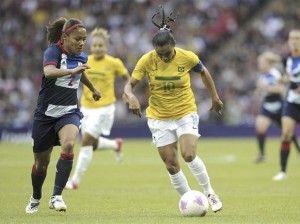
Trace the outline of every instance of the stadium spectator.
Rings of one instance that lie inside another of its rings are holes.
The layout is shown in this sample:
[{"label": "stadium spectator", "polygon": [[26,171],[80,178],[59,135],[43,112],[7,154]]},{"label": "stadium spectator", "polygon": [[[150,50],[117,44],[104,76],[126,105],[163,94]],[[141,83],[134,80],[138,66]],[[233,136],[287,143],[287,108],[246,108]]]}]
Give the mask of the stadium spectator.
[{"label": "stadium spectator", "polygon": [[77,189],[78,186],[93,157],[93,151],[98,150],[111,149],[115,150],[117,160],[120,161],[122,158],[122,145],[123,139],[119,138],[113,140],[106,138],[100,136],[103,135],[109,135],[114,122],[115,106],[116,99],[115,92],[115,79],[119,76],[123,79],[125,83],[130,79],[129,74],[126,68],[120,59],[111,56],[107,54],[109,39],[109,35],[106,29],[100,28],[95,28],[91,34],[91,54],[88,58],[88,64],[92,68],[84,72],[97,89],[101,90],[102,96],[100,101],[94,102],[87,87],[83,87],[83,93],[81,97],[81,110],[84,116],[82,123],[82,131],[83,135],[82,140],[82,144],[78,158],[76,168],[74,174],[66,185],[66,189]]},{"label": "stadium spectator", "polygon": [[300,73],[299,69],[300,63],[300,29],[294,29],[289,32],[288,43],[290,50],[290,55],[286,59],[285,65],[287,77],[290,83],[286,98],[284,104],[282,115],[282,130],[281,135],[280,158],[280,172],[273,177],[273,181],[281,181],[287,179],[287,174],[286,172],[289,154],[290,152],[290,143],[297,124],[300,123]]},{"label": "stadium spectator", "polygon": [[197,156],[197,144],[199,136],[198,129],[199,118],[193,92],[190,86],[190,70],[201,73],[201,78],[211,97],[211,110],[220,113],[223,105],[219,97],[210,74],[199,59],[197,55],[189,51],[174,46],[176,42],[170,28],[170,22],[174,22],[175,18],[170,14],[167,18],[164,14],[164,10],[162,7],[162,12],[155,14],[152,19],[160,13],[162,20],[159,24],[152,20],[159,30],[154,36],[152,40],[153,50],[143,55],[137,63],[135,68],[129,81],[124,88],[124,92],[129,105],[129,109],[136,115],[141,116],[141,107],[138,99],[133,93],[133,88],[146,76],[150,87],[149,105],[146,111],[146,115],[149,128],[152,133],[153,142],[157,148],[161,158],[165,164],[167,170],[172,184],[179,194],[182,195],[191,189],[185,176],[181,169],[177,153],[177,145],[179,141],[181,155],[200,185],[202,186],[210,204],[212,211],[216,212],[222,210],[222,203],[212,187],[210,181],[205,165],[201,159]]},{"label": "stadium spectator", "polygon": [[[259,153],[255,161],[257,163],[263,162],[265,159],[265,143],[266,133],[272,122],[276,123],[281,129],[281,120],[282,102],[285,90],[284,82],[283,84],[282,79],[282,74],[276,66],[281,60],[280,56],[271,52],[265,52],[258,56],[258,68],[261,74],[257,82],[255,93],[260,97],[262,97],[261,110],[260,114],[256,118],[255,126],[257,141],[258,143]],[[300,150],[299,145],[295,136],[292,137],[292,138],[299,153]]]},{"label": "stadium spectator", "polygon": [[73,158],[73,150],[79,131],[80,121],[83,116],[78,107],[77,91],[80,81],[89,88],[94,100],[99,100],[100,94],[83,73],[83,72],[90,67],[86,64],[87,60],[87,55],[82,52],[87,36],[86,29],[80,20],[76,19],[72,19],[68,20],[62,17],[57,19],[47,27],[47,38],[49,45],[44,53],[43,62],[43,76],[42,83],[34,116],[32,133],[33,145],[34,163],[32,167],[31,176],[33,192],[28,204],[25,209],[25,213],[37,213],[42,195],[42,186],[46,177],[48,167],[52,151],[54,146],[61,145],[62,151],[56,165],[56,172],[53,193],[49,202],[49,208],[58,211],[66,211],[67,207],[62,198],[62,192],[69,177],[72,168]]},{"label": "stadium spectator", "polygon": [[[154,0],[137,1],[125,0],[106,1],[84,0],[75,1],[71,0],[58,1],[54,0],[47,1],[26,0],[22,1],[5,1],[0,6],[1,41],[0,74],[0,84],[6,85],[22,79],[29,80],[31,94],[26,96],[26,102],[34,101],[38,93],[41,80],[40,67],[41,61],[40,56],[47,44],[44,40],[44,30],[45,23],[53,18],[63,15],[69,17],[76,17],[82,20],[89,31],[96,26],[106,27],[111,35],[110,53],[122,60],[130,72],[140,56],[151,49],[151,37],[155,31],[148,21],[157,6],[158,2]],[[178,27],[174,32],[177,40],[177,46],[195,50],[196,54],[207,55],[214,55],[230,34],[235,35],[239,31],[240,23],[246,20],[252,12],[259,7],[261,3],[255,0],[226,0],[220,1],[216,0],[210,1],[186,0],[188,1],[175,0],[166,3],[165,8],[174,8],[176,12],[180,13],[182,26]],[[0,110],[0,117],[10,118],[2,120],[0,125],[30,125],[34,108],[28,102],[23,108],[17,106],[22,97],[14,88],[9,89],[5,88],[0,95],[0,101],[7,109]],[[129,123],[132,118],[122,103],[117,99],[117,110],[125,112],[116,115],[116,123]],[[146,108],[148,94],[142,84],[136,90],[141,97],[142,108]],[[204,122],[212,122],[217,117],[206,114],[200,118]],[[209,60],[205,63],[211,68],[214,74],[218,74],[213,64],[214,60]],[[203,102],[206,96],[196,96],[196,102]],[[119,99],[122,93],[121,88],[116,88],[116,95]],[[216,86],[225,85],[221,80],[216,79]],[[223,115],[229,118],[235,118],[232,113]],[[238,124],[246,119],[241,119],[234,122]],[[249,115],[249,111],[245,110],[243,114]],[[121,85],[117,79],[116,86]],[[227,67],[222,61],[221,66]],[[22,70],[22,77],[18,76]],[[13,94],[15,101],[11,100]],[[193,88],[198,89],[193,84]],[[240,102],[240,97],[236,96]]]}]

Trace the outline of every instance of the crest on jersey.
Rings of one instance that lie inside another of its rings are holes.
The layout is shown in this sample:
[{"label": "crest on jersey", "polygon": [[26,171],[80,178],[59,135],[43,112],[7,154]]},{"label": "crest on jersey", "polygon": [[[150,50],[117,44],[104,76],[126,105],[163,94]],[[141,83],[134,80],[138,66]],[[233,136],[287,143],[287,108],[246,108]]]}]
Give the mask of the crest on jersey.
[{"label": "crest on jersey", "polygon": [[184,69],[186,68],[182,67],[178,67],[178,72],[184,72]]}]

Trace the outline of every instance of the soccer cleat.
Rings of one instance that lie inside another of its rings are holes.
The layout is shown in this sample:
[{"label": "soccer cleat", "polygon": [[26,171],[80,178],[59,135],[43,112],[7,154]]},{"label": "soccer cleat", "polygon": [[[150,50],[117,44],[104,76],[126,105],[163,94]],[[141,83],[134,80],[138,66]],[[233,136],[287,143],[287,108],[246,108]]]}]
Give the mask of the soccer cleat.
[{"label": "soccer cleat", "polygon": [[25,209],[25,212],[30,214],[32,213],[36,213],[38,210],[39,204],[40,204],[38,199],[35,199],[31,196],[28,204]]},{"label": "soccer cleat", "polygon": [[123,157],[122,149],[123,139],[121,138],[116,138],[115,140],[118,146],[116,150],[115,151],[116,155],[116,159],[119,163],[122,159]]},{"label": "soccer cleat", "polygon": [[260,163],[265,162],[266,159],[264,155],[259,154],[255,160],[254,159],[254,163]]},{"label": "soccer cleat", "polygon": [[65,188],[65,189],[72,190],[76,190],[78,187],[79,186],[70,180],[66,183]]},{"label": "soccer cleat", "polygon": [[273,177],[272,180],[275,181],[282,181],[287,179],[287,175],[286,172],[280,171],[282,172],[280,172]]},{"label": "soccer cleat", "polygon": [[207,198],[208,198],[208,201],[213,212],[217,212],[221,210],[222,208],[222,202],[219,197],[218,195],[214,194],[209,194]]},{"label": "soccer cleat", "polygon": [[67,209],[67,207],[63,200],[61,195],[55,195],[50,198],[49,204],[49,208],[52,209],[56,210],[57,211],[66,211]]}]

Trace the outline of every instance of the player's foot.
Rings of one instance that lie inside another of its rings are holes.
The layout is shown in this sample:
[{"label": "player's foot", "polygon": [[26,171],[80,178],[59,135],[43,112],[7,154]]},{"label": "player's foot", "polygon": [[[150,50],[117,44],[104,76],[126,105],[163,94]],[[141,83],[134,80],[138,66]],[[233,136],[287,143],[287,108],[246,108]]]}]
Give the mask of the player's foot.
[{"label": "player's foot", "polygon": [[28,204],[25,209],[25,212],[28,213],[36,213],[38,210],[39,204],[40,204],[38,199],[35,199],[31,196]]},{"label": "player's foot", "polygon": [[219,197],[218,195],[214,194],[208,194],[208,201],[213,212],[217,212],[221,210],[222,208],[222,202]]},{"label": "player's foot", "polygon": [[122,138],[116,138],[115,140],[118,146],[116,150],[115,149],[116,156],[116,160],[119,162],[122,160],[123,156],[122,148],[123,140]]},{"label": "player's foot", "polygon": [[287,175],[286,172],[281,172],[283,171],[280,172],[273,177],[272,179],[275,181],[282,181],[287,179]]},{"label": "player's foot", "polygon": [[61,195],[55,195],[50,198],[49,204],[49,208],[52,209],[56,210],[57,211],[66,211],[67,209],[67,207],[63,200]]},{"label": "player's foot", "polygon": [[76,190],[78,187],[79,186],[72,181],[70,180],[66,183],[65,188],[65,189],[72,190]]},{"label": "player's foot", "polygon": [[260,163],[265,162],[266,158],[265,155],[262,155],[260,153],[254,161],[254,163]]}]

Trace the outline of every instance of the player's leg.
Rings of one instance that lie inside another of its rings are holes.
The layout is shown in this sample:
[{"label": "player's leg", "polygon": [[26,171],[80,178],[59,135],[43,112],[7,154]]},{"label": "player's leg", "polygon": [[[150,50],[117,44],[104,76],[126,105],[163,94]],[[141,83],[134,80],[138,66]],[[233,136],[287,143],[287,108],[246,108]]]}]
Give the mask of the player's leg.
[{"label": "player's leg", "polygon": [[256,163],[263,162],[265,159],[265,143],[266,133],[270,125],[271,125],[272,121],[269,117],[262,115],[258,115],[256,118],[255,124],[256,136],[257,139],[259,152],[257,157],[255,160]]},{"label": "player's leg", "polygon": [[40,204],[39,200],[41,199],[42,195],[42,187],[47,174],[47,171],[50,160],[52,150],[55,143],[55,137],[54,130],[55,132],[54,126],[56,121],[55,119],[52,121],[44,121],[34,120],[32,130],[33,147],[34,159],[34,163],[31,170],[31,174],[32,186],[33,192],[31,196],[28,204],[25,210],[26,213],[34,213],[38,211],[39,204]]},{"label": "player's leg", "polygon": [[76,113],[66,116],[62,117],[56,124],[55,129],[59,139],[62,151],[56,165],[56,171],[54,187],[52,196],[49,202],[49,208],[58,211],[66,211],[67,207],[62,198],[62,192],[67,182],[71,172],[73,164],[74,153],[74,147],[79,133],[80,121],[82,117],[82,113]]},{"label": "player's leg", "polygon": [[177,144],[177,138],[174,132],[174,130],[170,130],[170,127],[175,125],[172,125],[172,121],[165,121],[152,119],[148,119],[148,126],[152,134],[153,142],[158,149],[160,156],[166,167],[172,185],[179,195],[183,195],[186,192],[190,190],[187,179],[186,178],[180,167],[178,159]]},{"label": "player's leg", "polygon": [[34,153],[34,158],[35,162],[32,167],[31,177],[32,183],[33,192],[28,204],[25,209],[26,213],[34,213],[38,211],[39,203],[40,198],[41,200],[42,194],[42,188],[44,181],[46,177],[48,165],[49,165],[52,148],[48,150],[40,153]]},{"label": "player's leg", "polygon": [[290,151],[290,145],[291,139],[293,135],[296,125],[296,121],[292,118],[287,116],[283,116],[282,119],[282,130],[280,152],[280,172],[272,178],[274,179],[272,180],[279,181],[286,179],[287,177],[286,171],[288,159]]},{"label": "player's leg", "polygon": [[67,189],[77,189],[82,179],[84,174],[88,168],[92,160],[93,155],[93,151],[96,147],[97,143],[97,138],[96,138],[87,132],[86,131],[83,135],[82,139],[82,143],[77,160],[77,162],[73,176],[70,179],[67,183],[65,187]]},{"label": "player's leg", "polygon": [[79,152],[76,165],[75,170],[72,176],[65,186],[66,189],[77,189],[82,179],[92,160],[93,156],[93,151],[97,148],[99,135],[102,133],[102,128],[101,123],[102,125],[101,113],[101,109],[97,108],[98,109],[91,109],[81,108],[81,110],[84,115],[82,122],[82,126],[81,130],[82,136],[81,146]]},{"label": "player's leg", "polygon": [[203,189],[208,198],[211,208],[215,212],[222,210],[222,203],[219,197],[215,192],[211,185],[209,176],[205,165],[201,159],[197,155],[197,144],[199,136],[198,129],[199,117],[197,113],[192,113],[178,120],[177,123],[178,129],[177,127],[176,133],[179,138],[180,147],[182,156],[194,176],[199,184]]},{"label": "player's leg", "polygon": [[162,160],[165,164],[171,183],[176,191],[181,195],[182,195],[188,191],[191,190],[189,186],[186,178],[180,167],[178,159],[177,144],[177,142],[174,142],[174,143],[160,147],[158,147],[158,151]]},{"label": "player's leg", "polygon": [[[106,106],[99,109],[99,126],[102,130],[101,134],[107,136],[109,136],[113,125],[115,112],[115,104],[111,104],[111,105]],[[119,163],[122,159],[123,154],[122,149],[123,140],[122,138],[110,139],[100,136],[98,139],[97,150],[114,150],[116,155],[116,159]]]},{"label": "player's leg", "polygon": [[298,153],[299,155],[300,153],[300,147],[296,134],[294,133],[295,134],[291,137],[293,138],[291,139],[295,146]]},{"label": "player's leg", "polygon": [[122,150],[123,140],[122,138],[110,139],[100,136],[98,140],[98,144],[97,149],[103,150],[110,149],[114,150],[116,154],[116,159],[119,163],[122,159],[122,155],[123,157]]}]

